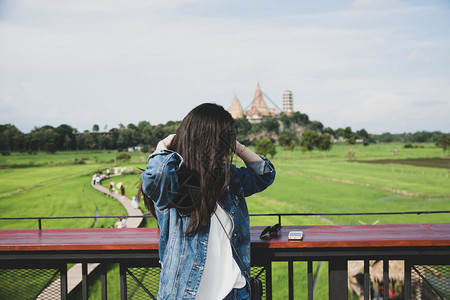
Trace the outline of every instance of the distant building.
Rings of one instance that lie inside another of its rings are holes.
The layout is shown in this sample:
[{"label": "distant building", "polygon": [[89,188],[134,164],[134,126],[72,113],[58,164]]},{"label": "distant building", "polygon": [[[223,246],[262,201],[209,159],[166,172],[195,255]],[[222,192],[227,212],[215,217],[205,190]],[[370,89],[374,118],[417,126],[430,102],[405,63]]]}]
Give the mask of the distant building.
[{"label": "distant building", "polygon": [[244,117],[244,111],[236,95],[233,99],[231,104],[228,110],[231,115],[234,119],[239,119]]},{"label": "distant building", "polygon": [[292,114],[294,110],[293,105],[293,92],[289,90],[287,90],[283,92],[283,111],[286,115],[290,115]]},{"label": "distant building", "polygon": [[[245,114],[250,123],[257,123],[262,121],[266,117],[272,117],[277,115],[281,111],[272,100],[266,96],[266,97],[275,107],[270,110],[264,99],[259,83],[258,84],[252,102],[249,106],[251,107],[246,110]],[[228,110],[234,119],[244,118],[244,110],[236,96],[235,96]]]},{"label": "distant building", "polygon": [[276,110],[270,110],[264,100],[263,94],[258,83],[251,106],[246,112],[247,119],[252,123],[256,123],[261,122],[263,118],[270,116],[272,116],[276,114]]},{"label": "distant building", "polygon": [[141,151],[145,148],[148,148],[149,146],[150,145],[143,144],[139,144],[136,146],[128,147],[128,152],[143,152]]}]

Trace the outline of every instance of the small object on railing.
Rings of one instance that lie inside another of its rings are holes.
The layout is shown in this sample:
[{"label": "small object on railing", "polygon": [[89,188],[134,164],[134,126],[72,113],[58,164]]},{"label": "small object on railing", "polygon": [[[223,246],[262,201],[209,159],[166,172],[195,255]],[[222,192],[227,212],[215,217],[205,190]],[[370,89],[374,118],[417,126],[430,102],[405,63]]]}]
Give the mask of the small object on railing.
[{"label": "small object on railing", "polygon": [[291,241],[299,241],[303,240],[303,231],[291,231],[290,233],[289,231],[288,240]]},{"label": "small object on railing", "polygon": [[272,226],[268,226],[261,232],[260,237],[262,239],[269,239],[274,236],[278,235],[278,233],[282,227],[279,223]]}]

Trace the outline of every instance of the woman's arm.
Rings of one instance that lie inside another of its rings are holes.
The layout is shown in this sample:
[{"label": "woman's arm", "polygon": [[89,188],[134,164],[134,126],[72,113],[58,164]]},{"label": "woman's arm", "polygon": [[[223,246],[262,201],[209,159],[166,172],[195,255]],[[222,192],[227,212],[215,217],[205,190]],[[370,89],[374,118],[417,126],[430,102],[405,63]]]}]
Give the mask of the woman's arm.
[{"label": "woman's arm", "polygon": [[178,192],[178,178],[177,173],[183,162],[182,157],[178,154],[167,149],[170,145],[175,135],[170,135],[158,143],[155,152],[150,155],[146,169],[141,175],[143,181],[142,188],[143,192],[149,196],[154,201],[157,208],[161,210],[167,207],[176,196]]},{"label": "woman's arm", "polygon": [[236,155],[240,157],[245,163],[247,167],[236,168],[233,164],[233,172],[236,180],[243,188],[245,196],[249,196],[257,192],[259,192],[271,185],[275,177],[275,170],[272,163],[266,158],[264,158],[255,153],[238,142],[236,142]]},{"label": "woman's arm", "polygon": [[239,157],[245,162],[251,162],[262,161],[263,159],[258,155],[243,145],[237,141],[236,142],[236,150],[235,154]]}]

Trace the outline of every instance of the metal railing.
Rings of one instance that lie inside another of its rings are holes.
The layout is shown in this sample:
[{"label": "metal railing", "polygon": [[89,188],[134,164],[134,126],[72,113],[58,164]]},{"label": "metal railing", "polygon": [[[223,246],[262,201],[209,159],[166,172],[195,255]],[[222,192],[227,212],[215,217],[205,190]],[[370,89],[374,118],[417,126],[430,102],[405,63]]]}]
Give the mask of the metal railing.
[{"label": "metal railing", "polygon": [[[450,214],[450,210],[445,210],[443,211],[416,211],[394,212],[371,212],[349,213],[273,213],[253,214],[249,214],[250,217],[278,217],[278,223],[282,225],[282,217],[307,216],[350,216],[373,215],[416,215],[439,214]],[[42,229],[42,220],[74,219],[93,219],[110,218],[114,219],[121,218],[154,218],[150,215],[146,213],[142,215],[124,215],[102,216],[65,216],[43,217],[0,217],[0,221],[11,221],[34,220],[38,221],[38,229]]]},{"label": "metal railing", "polygon": [[[404,299],[450,299],[450,247],[424,246],[404,246],[400,247],[359,247],[345,248],[327,247],[286,249],[274,248],[251,248],[252,274],[262,278],[264,289],[264,299],[272,299],[274,286],[272,274],[278,263],[287,263],[287,268],[282,268],[287,274],[283,275],[287,280],[287,299],[299,299],[301,292],[297,287],[298,281],[294,275],[299,262],[306,263],[306,283],[301,283],[308,288],[302,298],[314,300],[316,279],[319,271],[313,267],[315,262],[326,262],[321,271],[327,268],[328,282],[328,299],[348,299],[349,262],[363,261],[363,272],[358,274],[359,284],[364,299],[373,299],[375,291],[388,291],[381,294],[379,299],[389,299],[389,292],[395,291],[396,287],[391,286],[389,264],[400,261],[403,266],[403,283],[396,293]],[[155,299],[158,290],[160,266],[157,250],[135,250],[111,251],[94,249],[90,251],[45,251],[0,252],[0,270],[2,274],[0,282],[0,299],[72,299],[68,293],[67,272],[69,264],[82,263],[82,273],[81,294],[83,299],[89,299],[88,290],[89,282],[88,263],[100,263],[100,275],[102,299],[108,299],[107,276],[107,266],[111,264],[120,264],[120,299]],[[250,214],[254,217],[278,217],[280,225],[283,217],[298,216],[325,216],[366,215],[383,214],[387,215],[404,214],[425,214],[450,213],[450,211],[416,211],[412,212],[352,213]],[[143,216],[117,216],[34,217],[30,218],[0,218],[0,220],[37,220],[39,229],[42,229],[42,221],[50,219],[109,218],[131,218]],[[382,277],[379,290],[374,288],[374,282],[371,277],[374,262],[382,263]],[[32,278],[40,278],[41,282],[32,281]],[[6,291],[13,291],[13,294],[6,294]]]}]

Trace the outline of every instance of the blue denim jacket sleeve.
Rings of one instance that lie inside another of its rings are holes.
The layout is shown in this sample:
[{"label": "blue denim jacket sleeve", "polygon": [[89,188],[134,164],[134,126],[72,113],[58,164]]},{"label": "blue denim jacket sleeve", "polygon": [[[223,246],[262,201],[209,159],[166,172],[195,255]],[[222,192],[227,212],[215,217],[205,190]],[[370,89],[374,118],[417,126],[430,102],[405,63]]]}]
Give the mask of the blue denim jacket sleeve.
[{"label": "blue denim jacket sleeve", "polygon": [[265,189],[273,183],[276,174],[275,169],[272,163],[265,157],[260,157],[264,160],[253,162],[246,162],[246,167],[237,168],[233,168],[234,174],[234,180],[238,180],[241,184],[243,188],[244,196],[249,196],[253,194],[261,191]]},{"label": "blue denim jacket sleeve", "polygon": [[183,162],[183,160],[181,156],[175,152],[168,150],[159,150],[150,155],[146,169],[141,175],[143,182],[143,192],[149,196],[155,204],[155,207],[160,210],[167,208],[170,203],[174,200],[178,192],[178,178],[177,173]]}]

